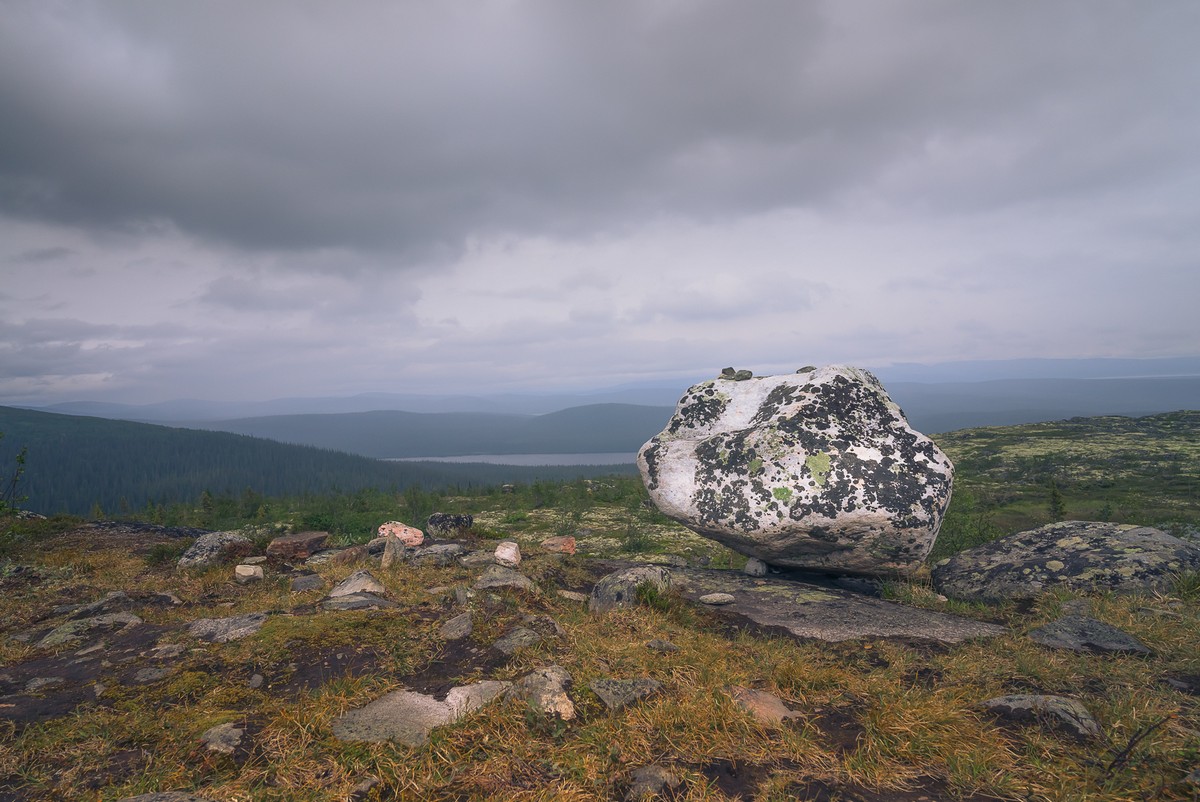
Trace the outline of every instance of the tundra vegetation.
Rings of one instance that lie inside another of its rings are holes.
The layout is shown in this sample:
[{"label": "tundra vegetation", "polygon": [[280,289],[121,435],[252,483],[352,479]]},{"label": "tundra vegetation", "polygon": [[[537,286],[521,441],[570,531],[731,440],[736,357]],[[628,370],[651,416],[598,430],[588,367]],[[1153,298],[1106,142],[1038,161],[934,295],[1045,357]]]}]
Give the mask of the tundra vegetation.
[{"label": "tundra vegetation", "polygon": [[[210,493],[129,513],[127,517],[177,527],[244,530],[262,546],[278,532],[322,529],[338,544],[363,543],[384,520],[421,524],[432,511],[473,514],[476,548],[516,539],[537,592],[506,589],[474,599],[475,627],[465,645],[482,651],[529,613],[552,616],[563,633],[486,664],[437,634],[441,624],[459,611],[449,590],[471,580],[463,566],[350,564],[317,566],[327,586],[369,566],[399,607],[382,611],[322,612],[313,593],[293,593],[282,573],[245,586],[233,582],[229,565],[183,574],[173,566],[189,539],[176,537],[97,539],[73,516],[0,520],[0,671],[44,654],[21,635],[44,628],[50,610],[123,591],[135,597],[168,590],[183,603],[138,610],[148,626],[172,629],[194,619],[271,611],[259,633],[227,645],[190,642],[170,673],[153,681],[113,684],[69,713],[22,721],[0,718],[0,799],[115,799],[158,790],[185,790],[212,799],[267,800],[502,799],[622,799],[635,769],[657,761],[679,775],[678,800],[819,799],[1106,800],[1195,799],[1200,758],[1200,660],[1195,634],[1200,618],[1200,579],[1184,574],[1159,592],[1133,596],[1050,593],[1031,603],[975,604],[940,599],[924,577],[884,583],[884,594],[903,603],[1005,624],[1007,635],[954,645],[870,639],[832,643],[796,640],[741,626],[672,594],[642,593],[640,605],[598,616],[555,590],[587,591],[598,575],[597,558],[664,562],[676,557],[718,568],[740,568],[745,559],[659,515],[636,477],[617,476],[586,480],[528,482],[505,488],[375,490],[295,496]],[[1105,418],[957,432],[935,437],[957,465],[955,494],[932,559],[1062,517],[1154,525],[1193,538],[1200,527],[1200,412],[1137,419]],[[564,722],[509,698],[435,731],[424,746],[338,741],[331,726],[337,717],[399,687],[430,689],[482,679],[514,680],[554,663],[572,675],[577,718]],[[1049,650],[1025,635],[1080,605],[1151,647],[1152,657]],[[1012,693],[1057,694],[1079,700],[1101,724],[1102,737],[1081,741],[1041,721],[1015,724],[982,711],[980,701]],[[664,692],[619,711],[609,711],[587,685],[603,677],[656,679]],[[732,701],[731,685],[770,692],[798,714],[781,725],[765,725]],[[227,755],[202,748],[199,735],[226,722],[246,730],[246,745]],[[553,534],[577,537],[577,555],[540,555],[536,544]],[[679,650],[665,653],[645,645],[665,639]]]}]

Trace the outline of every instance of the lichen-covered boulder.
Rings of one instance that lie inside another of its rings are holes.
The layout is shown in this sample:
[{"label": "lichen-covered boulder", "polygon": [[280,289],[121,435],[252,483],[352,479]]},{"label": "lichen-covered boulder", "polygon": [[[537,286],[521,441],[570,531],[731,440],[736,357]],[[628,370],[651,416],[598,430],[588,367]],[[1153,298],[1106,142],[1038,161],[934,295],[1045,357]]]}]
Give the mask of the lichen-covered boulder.
[{"label": "lichen-covered boulder", "polygon": [[1011,535],[962,552],[938,563],[933,570],[933,582],[940,592],[952,598],[981,601],[1032,598],[1051,588],[1060,587],[1078,591],[1141,592],[1163,587],[1179,572],[1200,570],[1200,547],[1154,528],[1101,522],[1066,521]]},{"label": "lichen-covered boulder", "polygon": [[231,562],[253,554],[255,548],[253,542],[247,537],[236,531],[221,531],[201,534],[181,556],[178,562],[179,569],[201,569],[220,564]]},{"label": "lichen-covered boulder", "polygon": [[738,552],[776,566],[866,574],[909,573],[919,567],[932,548],[951,494],[953,467],[947,456],[927,437],[913,430],[873,374],[849,366],[828,366],[787,375],[706,381],[686,391],[667,427],[641,448],[637,462],[652,500],[663,513]]}]

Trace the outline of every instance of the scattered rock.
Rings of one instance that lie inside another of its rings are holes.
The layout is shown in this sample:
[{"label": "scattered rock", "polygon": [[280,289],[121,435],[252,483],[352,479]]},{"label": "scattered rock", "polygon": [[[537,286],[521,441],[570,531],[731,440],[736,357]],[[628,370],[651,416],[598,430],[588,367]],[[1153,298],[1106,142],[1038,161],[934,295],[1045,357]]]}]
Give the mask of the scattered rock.
[{"label": "scattered rock", "polygon": [[129,610],[133,605],[133,599],[122,591],[109,592],[100,599],[84,605],[78,606],[68,605],[55,609],[62,614],[67,614],[68,619],[81,619],[94,617],[102,614]]},{"label": "scattered rock", "polygon": [[569,601],[578,602],[586,602],[590,599],[588,595],[580,592],[564,589],[560,589],[556,592],[558,596]]},{"label": "scattered rock", "polygon": [[719,379],[695,385],[684,394],[666,428],[642,447],[637,462],[653,502],[664,514],[738,552],[776,566],[870,574],[908,574],[921,567],[932,546],[950,497],[953,469],[948,457],[927,437],[913,430],[873,374],[847,366],[828,366],[809,373],[757,378],[734,382]]},{"label": "scattered rock", "polygon": [[756,558],[752,557],[747,560],[742,572],[749,576],[756,577],[766,576],[768,571],[768,567],[766,563]]},{"label": "scattered rock", "polygon": [[680,651],[678,646],[668,641],[660,639],[654,639],[646,642],[645,646],[653,651],[664,653],[672,653]]},{"label": "scattered rock", "polygon": [[235,580],[240,584],[247,584],[263,580],[264,576],[263,568],[259,565],[254,565],[240,564],[235,567]]},{"label": "scattered rock", "polygon": [[247,687],[252,690],[256,690],[262,687],[265,681],[265,677],[261,674],[255,672],[250,678],[247,683]]},{"label": "scattered rock", "polygon": [[723,592],[716,592],[703,595],[698,598],[699,602],[706,605],[719,606],[731,604],[735,601],[735,597],[731,594]]},{"label": "scattered rock", "polygon": [[191,636],[208,642],[223,643],[242,639],[257,632],[268,618],[268,613],[256,612],[238,616],[213,619],[206,618],[196,620],[189,626],[188,631]]},{"label": "scattered rock", "polygon": [[465,567],[477,567],[495,564],[495,554],[494,550],[477,550],[459,557],[459,563]]},{"label": "scattered rock", "polygon": [[439,630],[441,637],[446,640],[457,640],[468,637],[473,632],[473,623],[471,613],[465,612],[450,619],[443,623]]},{"label": "scattered rock", "polygon": [[234,723],[225,723],[211,728],[200,736],[200,741],[207,750],[221,754],[232,755],[241,746],[245,730]]},{"label": "scattered rock", "polygon": [[218,802],[209,797],[201,797],[185,792],[169,791],[167,792],[157,792],[122,798],[117,802]]},{"label": "scattered rock", "polygon": [[1200,570],[1200,545],[1187,542],[1153,528],[1100,522],[1066,521],[1005,537],[960,553],[938,563],[933,570],[933,583],[943,594],[957,599],[991,601],[1033,597],[1056,586],[1079,591],[1107,590],[1122,593],[1146,591],[1166,586],[1176,572]]},{"label": "scattered rock", "polygon": [[362,802],[368,798],[372,790],[381,784],[381,780],[375,777],[368,777],[354,786],[349,793],[345,802]]},{"label": "scattered rock", "polygon": [[53,629],[35,645],[39,648],[52,648],[77,644],[96,631],[122,631],[143,623],[142,618],[127,612],[115,612],[69,621]]},{"label": "scattered rock", "polygon": [[65,680],[60,677],[35,677],[26,682],[24,688],[24,692],[30,694],[36,693],[47,687],[62,685]]},{"label": "scattered rock", "polygon": [[363,593],[380,594],[387,592],[384,587],[368,570],[360,570],[355,572],[338,584],[327,594],[331,598]]},{"label": "scattered rock", "polygon": [[304,592],[323,588],[325,583],[324,579],[318,574],[313,573],[311,574],[306,574],[293,578],[290,584],[290,588],[292,592]]},{"label": "scattered rock", "polygon": [[576,539],[572,536],[554,536],[541,541],[540,546],[543,550],[552,553],[559,553],[572,555],[576,554]]},{"label": "scattered rock", "polygon": [[566,634],[564,630],[551,616],[542,614],[528,614],[522,617],[522,624],[534,630],[545,637],[561,637]]},{"label": "scattered rock", "polygon": [[410,562],[414,565],[434,565],[444,567],[454,564],[457,560],[467,550],[460,544],[454,543],[432,545],[419,549],[411,555]]},{"label": "scattered rock", "polygon": [[231,531],[207,533],[198,537],[179,559],[177,564],[179,569],[199,569],[234,561],[253,554],[254,548],[252,541],[240,533]]},{"label": "scattered rock", "polygon": [[136,684],[147,684],[155,682],[165,678],[173,673],[172,669],[159,667],[149,667],[140,669],[133,675],[133,682]]},{"label": "scattered rock", "polygon": [[386,536],[379,536],[372,539],[365,544],[369,555],[375,557],[379,557],[384,553],[388,539]]},{"label": "scattered rock", "polygon": [[589,600],[589,611],[594,613],[605,612],[614,608],[634,606],[637,602],[637,589],[645,584],[661,595],[667,593],[671,587],[671,574],[669,570],[658,566],[635,566],[611,573],[603,577],[594,587]]},{"label": "scattered rock", "polygon": [[266,548],[266,555],[288,562],[302,560],[323,549],[329,536],[327,532],[309,531],[286,535],[273,539]]},{"label": "scattered rock", "polygon": [[1130,653],[1150,656],[1151,650],[1138,639],[1106,623],[1085,616],[1069,615],[1027,633],[1031,640],[1048,647],[1083,652]]},{"label": "scattered rock", "polygon": [[425,534],[420,530],[398,521],[389,521],[379,526],[378,533],[379,537],[394,538],[404,547],[414,547],[421,546],[425,540]]},{"label": "scattered rock", "polygon": [[576,713],[574,705],[566,692],[573,682],[571,675],[560,666],[553,665],[535,670],[511,687],[506,695],[527,701],[540,712],[547,715],[556,715],[565,721],[573,719]]},{"label": "scattered rock", "polygon": [[661,692],[662,686],[658,681],[648,678],[642,678],[627,680],[606,679],[593,680],[588,686],[602,701],[610,711],[616,711]]},{"label": "scattered rock", "polygon": [[432,513],[427,520],[427,527],[430,533],[436,537],[450,539],[460,539],[468,536],[473,526],[474,519],[472,515],[461,515],[442,513]]},{"label": "scattered rock", "polygon": [[511,568],[515,568],[521,563],[521,555],[518,542],[510,541],[502,541],[496,548],[494,554],[494,559],[497,564]]},{"label": "scattered rock", "polygon": [[473,586],[475,590],[493,589],[506,587],[515,588],[532,592],[536,592],[536,585],[529,578],[514,570],[500,565],[491,565]]},{"label": "scattered rock", "polygon": [[332,551],[332,553],[326,552],[321,552],[327,555],[326,562],[330,565],[346,565],[368,558],[368,551],[366,545],[362,544],[358,544]]},{"label": "scattered rock", "polygon": [[1004,717],[1016,721],[1028,721],[1047,722],[1070,733],[1080,739],[1098,738],[1102,733],[1099,725],[1083,705],[1076,701],[1065,697],[1050,695],[1008,695],[987,700],[981,704],[986,709]]},{"label": "scattered rock", "polygon": [[242,564],[249,565],[260,565],[264,564],[268,561],[268,557],[264,555],[256,555],[258,556],[247,557],[242,559]]},{"label": "scattered rock", "polygon": [[321,603],[322,608],[327,611],[345,611],[395,608],[399,606],[397,603],[369,592],[363,591],[324,599]]},{"label": "scattered rock", "polygon": [[331,564],[331,561],[342,551],[339,549],[325,549],[314,554],[305,560],[303,564],[306,566],[314,566]]},{"label": "scattered rock", "polygon": [[160,643],[148,652],[146,656],[152,659],[158,659],[163,660],[176,658],[182,655],[187,649],[186,645],[179,643]]},{"label": "scattered rock", "polygon": [[736,705],[747,712],[761,724],[769,726],[778,726],[789,719],[802,717],[800,713],[791,710],[776,696],[767,692],[738,686],[731,686],[726,689]]},{"label": "scattered rock", "polygon": [[624,798],[630,802],[639,802],[659,796],[668,791],[675,791],[682,783],[682,777],[657,763],[635,769],[632,774],[630,787]]},{"label": "scattered rock", "polygon": [[510,656],[520,649],[534,646],[542,640],[542,635],[531,629],[523,627],[518,627],[509,632],[493,643],[492,647],[505,654]]},{"label": "scattered rock", "polygon": [[431,696],[405,690],[394,691],[357,710],[350,711],[337,718],[332,725],[333,735],[340,740],[378,742],[393,740],[411,746],[420,746],[427,741],[429,732],[436,727],[449,724],[496,698],[511,686],[510,682],[486,681],[452,689],[442,702]]}]

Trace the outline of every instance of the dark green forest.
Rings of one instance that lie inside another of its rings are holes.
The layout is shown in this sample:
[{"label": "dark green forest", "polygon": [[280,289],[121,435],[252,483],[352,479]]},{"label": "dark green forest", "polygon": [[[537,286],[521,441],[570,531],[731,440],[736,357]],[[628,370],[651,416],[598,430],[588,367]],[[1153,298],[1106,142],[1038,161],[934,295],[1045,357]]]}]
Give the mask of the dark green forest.
[{"label": "dark green forest", "polygon": [[157,505],[199,500],[205,494],[211,497],[274,497],[349,493],[366,489],[383,490],[465,488],[544,480],[562,480],[635,471],[633,466],[600,466],[526,467],[428,462],[390,463],[321,448],[286,444],[248,436],[0,407],[0,476],[9,476],[22,447],[28,450],[19,488],[23,508],[44,514],[123,515]]}]

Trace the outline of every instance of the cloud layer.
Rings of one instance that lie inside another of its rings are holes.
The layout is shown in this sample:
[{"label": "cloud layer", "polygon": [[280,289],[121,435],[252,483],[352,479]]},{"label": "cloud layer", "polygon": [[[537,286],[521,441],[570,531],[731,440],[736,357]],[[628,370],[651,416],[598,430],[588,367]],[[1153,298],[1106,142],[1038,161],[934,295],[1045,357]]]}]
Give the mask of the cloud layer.
[{"label": "cloud layer", "polygon": [[38,403],[75,396],[150,401],[182,396],[257,398],[294,394],[585,386],[707,371],[731,363],[769,370],[807,363],[1053,356],[1147,356],[1200,353],[1189,301],[1200,296],[1197,217],[1200,58],[1193,47],[1200,11],[1192,2],[1154,3],[753,2],[220,3],[63,3],[14,0],[0,18],[0,321],[0,403]]}]

